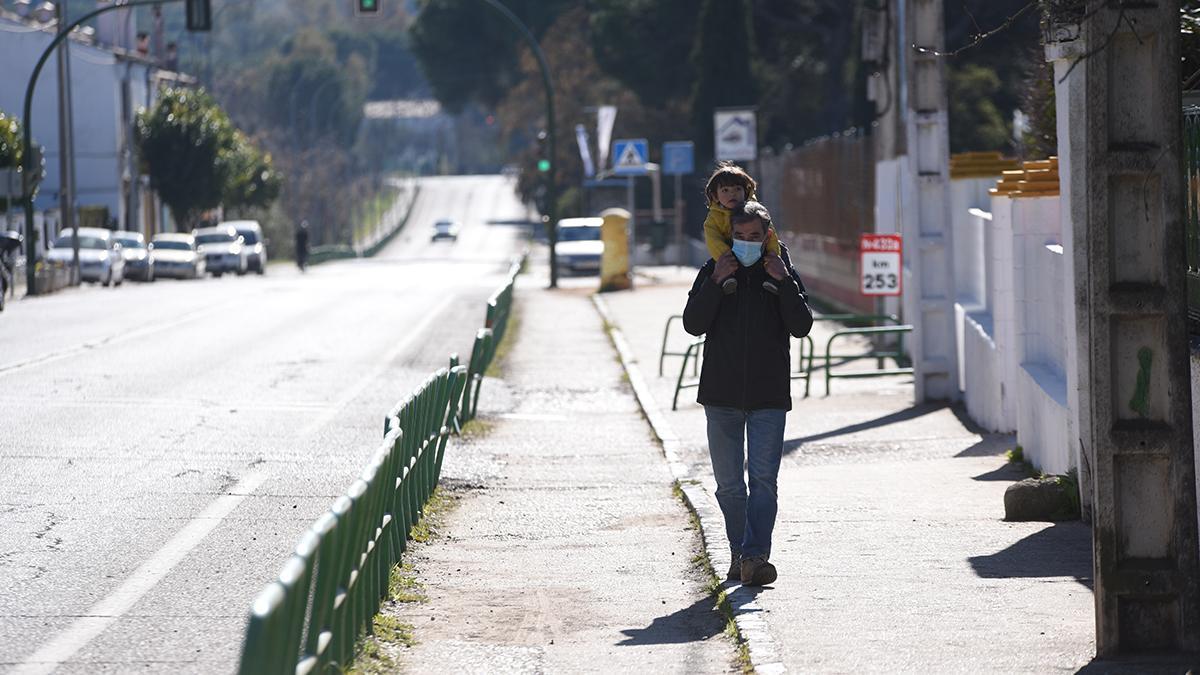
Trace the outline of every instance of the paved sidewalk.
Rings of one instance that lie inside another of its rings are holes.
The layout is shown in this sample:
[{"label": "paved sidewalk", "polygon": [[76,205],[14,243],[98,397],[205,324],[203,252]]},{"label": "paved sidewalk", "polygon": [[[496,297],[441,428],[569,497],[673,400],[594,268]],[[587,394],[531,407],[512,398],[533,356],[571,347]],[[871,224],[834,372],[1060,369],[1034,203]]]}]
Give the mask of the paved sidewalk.
[{"label": "paved sidewalk", "polygon": [[[898,377],[835,381],[833,395],[826,398],[823,381],[814,381],[811,398],[803,399],[803,382],[795,381],[780,478],[780,511],[772,557],[779,570],[779,581],[763,591],[730,587],[734,604],[756,610],[744,619],[765,618],[766,632],[751,639],[751,656],[760,671],[827,672],[1074,672],[1089,663],[1094,652],[1090,530],[1081,523],[1004,523],[1002,493],[1019,475],[1005,463],[1003,452],[1014,443],[1012,436],[979,434],[950,407],[913,405],[911,377]],[[637,361],[632,364],[648,384],[649,413],[679,437],[680,460],[704,487],[709,551],[718,567],[729,558],[707,459],[704,416],[693,389],[681,393],[679,411],[669,410],[680,359],[669,359],[665,376],[656,374],[663,328],[668,315],[681,313],[695,271],[668,267],[649,269],[632,292],[605,294],[602,300]],[[813,333],[821,350],[831,327],[818,323]],[[678,350],[686,337],[677,323],[672,346]]]},{"label": "paved sidewalk", "polygon": [[686,508],[672,493],[672,476],[633,395],[587,291],[544,291],[541,278],[518,277],[516,339],[503,364],[503,377],[484,381],[479,418],[486,433],[451,440],[443,471],[444,487],[462,497],[435,540],[409,554],[429,601],[386,611],[415,626],[416,647],[398,650],[397,658],[405,670],[424,673],[735,672],[735,648],[692,560],[701,549],[698,533],[690,529]]}]

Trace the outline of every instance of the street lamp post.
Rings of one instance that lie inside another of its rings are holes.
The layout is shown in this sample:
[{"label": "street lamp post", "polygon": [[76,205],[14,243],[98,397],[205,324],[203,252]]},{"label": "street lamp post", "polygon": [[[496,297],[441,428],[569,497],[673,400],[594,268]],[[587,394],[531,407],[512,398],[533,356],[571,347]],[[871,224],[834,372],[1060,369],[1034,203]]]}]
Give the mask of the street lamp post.
[{"label": "street lamp post", "polygon": [[[69,49],[70,39],[62,41],[58,48],[57,69],[59,147],[59,202],[61,227],[71,229],[72,258],[70,285],[78,285],[81,281],[79,251],[79,234],[75,216],[75,181],[72,88]],[[48,0],[40,5],[37,11],[49,18],[48,13],[53,10],[56,19],[56,25],[62,27],[67,21],[67,3],[63,0],[53,4]]]},{"label": "street lamp post", "polygon": [[557,233],[555,216],[557,195],[556,194],[556,126],[554,112],[554,93],[547,62],[538,42],[523,22],[498,0],[481,0],[503,15],[518,31],[528,44],[539,65],[546,95],[547,135],[547,145],[550,161],[550,166],[546,176],[547,184],[545,217],[550,251],[550,288],[557,288],[557,262],[555,248]]}]

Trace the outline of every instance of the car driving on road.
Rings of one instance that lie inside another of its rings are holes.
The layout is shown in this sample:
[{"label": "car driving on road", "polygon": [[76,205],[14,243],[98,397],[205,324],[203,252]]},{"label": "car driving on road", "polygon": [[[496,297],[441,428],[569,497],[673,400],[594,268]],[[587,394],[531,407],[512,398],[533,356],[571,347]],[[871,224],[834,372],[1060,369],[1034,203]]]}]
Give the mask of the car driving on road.
[{"label": "car driving on road", "polygon": [[267,261],[267,253],[260,223],[254,220],[238,220],[220,223],[224,226],[232,226],[243,239],[243,245],[246,251],[248,269],[259,274],[264,274]]},{"label": "car driving on road", "polygon": [[224,224],[214,227],[197,229],[194,233],[197,249],[205,257],[208,272],[219,278],[224,272],[233,272],[239,275],[245,274],[249,266],[247,251],[242,238],[231,224]]},{"label": "car driving on road", "polygon": [[431,240],[435,242],[441,239],[448,239],[456,242],[460,227],[459,223],[453,220],[447,219],[442,219],[435,222],[432,229]]},{"label": "car driving on road", "polygon": [[142,281],[154,281],[154,259],[152,250],[148,248],[143,235],[139,232],[127,231],[115,231],[113,235],[122,248],[122,254],[125,261],[125,277]]},{"label": "car driving on road", "polygon": [[195,239],[191,234],[181,233],[161,233],[154,236],[151,245],[155,260],[155,274],[159,277],[168,277],[184,279],[194,279],[203,276],[206,270],[205,258],[196,249]]},{"label": "car driving on road", "polygon": [[[85,227],[78,230],[80,275],[82,281],[99,282],[105,286],[121,284],[125,277],[125,263],[121,247],[111,230]],[[73,259],[73,228],[68,228],[61,231],[46,256],[47,261],[71,266]]]},{"label": "car driving on road", "polygon": [[557,239],[555,250],[559,270],[575,273],[598,273],[600,269],[600,262],[604,247],[601,237],[601,226],[604,220],[596,216],[595,217],[571,218],[559,220],[557,224]]}]

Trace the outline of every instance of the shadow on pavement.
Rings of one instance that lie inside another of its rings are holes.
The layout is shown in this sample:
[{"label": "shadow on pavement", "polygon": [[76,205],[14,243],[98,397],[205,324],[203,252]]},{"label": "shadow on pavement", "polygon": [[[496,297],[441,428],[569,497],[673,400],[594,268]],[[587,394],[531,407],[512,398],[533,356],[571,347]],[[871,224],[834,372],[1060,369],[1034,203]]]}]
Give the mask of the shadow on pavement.
[{"label": "shadow on pavement", "polygon": [[955,458],[997,456],[1002,455],[1015,444],[1013,434],[984,433],[982,438],[971,446],[955,454]]},{"label": "shadow on pavement", "polygon": [[1081,522],[1056,523],[1030,535],[993,554],[967,557],[977,576],[984,578],[1017,578],[1070,577],[1087,587],[1092,589],[1092,542],[1090,528]]},{"label": "shadow on pavement", "polygon": [[945,404],[938,403],[934,404],[923,404],[915,406],[874,419],[842,427],[837,429],[808,436],[784,440],[784,455],[788,454],[796,450],[805,444],[843,435],[847,435],[867,430],[881,427],[918,418],[945,408]]},{"label": "shadow on pavement", "polygon": [[617,643],[618,646],[627,646],[661,644],[678,644],[705,640],[722,632],[724,628],[723,621],[713,607],[714,603],[712,597],[706,596],[689,606],[667,615],[655,618],[648,627],[625,629],[620,632],[627,638]]},{"label": "shadow on pavement", "polygon": [[971,477],[974,481],[1020,481],[1028,476],[1018,465],[1008,462],[1006,462],[999,467],[991,471]]},{"label": "shadow on pavement", "polygon": [[1197,672],[1197,668],[1200,664],[1200,655],[1174,655],[1159,657],[1150,655],[1125,659],[1094,659],[1085,666],[1076,671],[1078,675],[1180,675]]}]

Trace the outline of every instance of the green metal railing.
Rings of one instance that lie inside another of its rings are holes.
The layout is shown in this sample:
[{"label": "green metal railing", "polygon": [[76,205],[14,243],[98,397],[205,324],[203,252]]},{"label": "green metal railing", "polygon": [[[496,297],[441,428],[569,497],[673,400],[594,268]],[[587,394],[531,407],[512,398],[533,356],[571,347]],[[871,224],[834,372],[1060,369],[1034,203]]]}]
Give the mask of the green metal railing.
[{"label": "green metal railing", "polygon": [[253,601],[239,673],[270,674],[321,672],[331,664],[343,667],[351,661],[357,636],[369,626],[387,592],[390,570],[397,564],[425,504],[437,484],[452,417],[465,380],[466,367],[458,366],[433,373],[412,395],[393,408],[385,421],[386,437],[363,473],[304,534],[277,578]]},{"label": "green metal railing", "polygon": [[[913,325],[889,325],[883,326],[845,329],[833,333],[827,342],[824,367],[826,392],[827,397],[831,392],[831,381],[835,378],[860,378],[907,374],[912,374],[915,370],[910,366],[904,366],[903,334],[912,332]],[[855,335],[875,336],[880,335],[899,335],[900,339],[895,350],[875,350],[857,355],[851,354],[838,356],[839,364],[860,359],[877,359],[877,368],[873,370],[854,371],[834,373],[832,369],[834,364],[831,356],[833,343],[837,339]],[[890,357],[897,360],[897,368],[885,368],[884,357]]]},{"label": "green metal railing", "polygon": [[[835,332],[827,342],[824,355],[817,355],[811,335],[798,340],[797,361],[790,379],[805,379],[804,397],[810,396],[812,375],[819,368],[825,369],[826,395],[830,392],[830,381],[835,378],[859,378],[913,373],[903,347],[903,334],[911,331],[913,327],[899,325],[898,316],[891,314],[866,315],[858,314],[823,314],[814,316],[814,321],[827,321],[851,324],[868,324],[864,327],[846,328]],[[666,321],[660,350],[659,375],[663,375],[663,364],[667,356],[683,356],[677,378],[671,409],[676,411],[681,390],[700,386],[697,374],[703,353],[704,335],[689,341],[684,351],[668,351],[668,344],[672,323],[682,319],[682,315],[671,315]],[[873,348],[866,352],[836,354],[831,351],[835,339],[853,335],[899,335],[900,339],[894,348]],[[877,369],[842,373],[832,373],[833,366],[861,359],[876,359]],[[896,362],[896,368],[887,368],[885,362],[889,357]],[[689,362],[692,369],[691,378],[687,377]],[[819,358],[820,366],[814,363]]]},{"label": "green metal railing", "polygon": [[511,312],[515,277],[522,265],[514,263],[506,283],[488,300],[488,328],[479,329],[469,364],[459,366],[457,356],[451,356],[449,367],[438,370],[384,415],[384,439],[357,480],[305,531],[277,577],[252,602],[239,671],[240,675],[300,675],[345,670],[352,660],[358,636],[372,629],[372,622],[388,592],[391,570],[398,564],[425,505],[438,485],[449,435],[475,414],[483,374],[495,355],[496,335],[503,335]]},{"label": "green metal railing", "polygon": [[513,262],[509,270],[506,283],[487,300],[485,319],[485,327],[478,331],[473,345],[466,385],[464,389],[460,415],[457,422],[460,426],[476,416],[479,395],[484,376],[507,329],[511,313],[515,280],[524,263],[524,254],[521,259]]},{"label": "green metal railing", "polygon": [[1186,276],[1187,286],[1187,307],[1190,329],[1193,334],[1200,333],[1200,105],[1185,105],[1183,116],[1184,120],[1183,139],[1184,144],[1186,217],[1185,227],[1186,233],[1185,237],[1187,268]]}]

